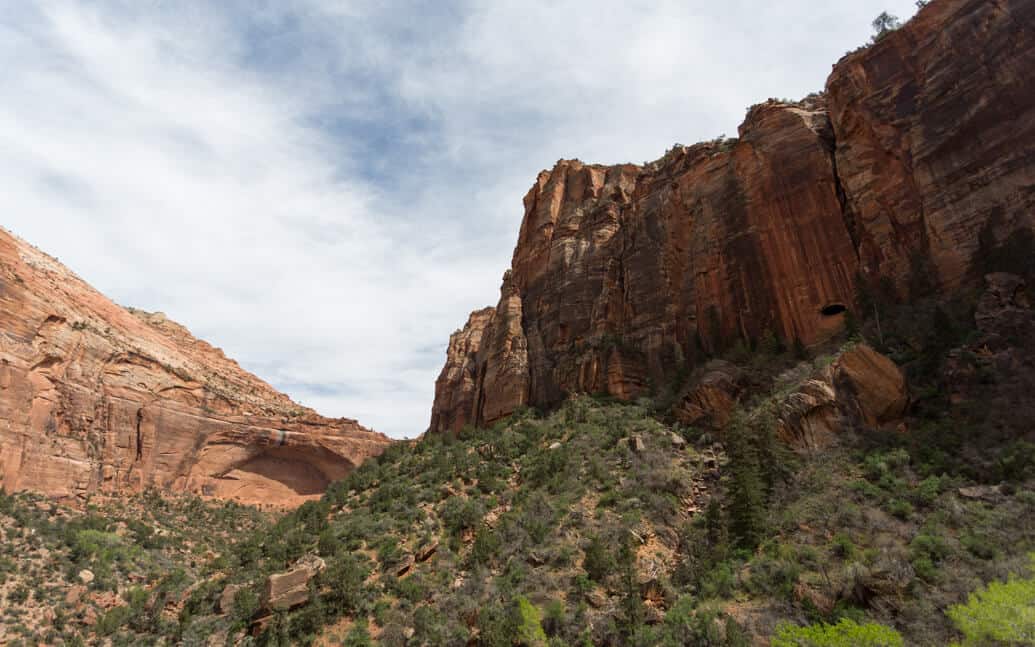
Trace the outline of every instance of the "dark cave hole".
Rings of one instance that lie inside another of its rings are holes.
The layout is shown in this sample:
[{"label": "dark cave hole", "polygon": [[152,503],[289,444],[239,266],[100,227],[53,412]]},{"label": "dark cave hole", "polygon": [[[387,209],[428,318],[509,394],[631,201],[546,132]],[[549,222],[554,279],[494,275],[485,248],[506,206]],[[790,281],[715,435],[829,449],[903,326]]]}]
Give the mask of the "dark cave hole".
[{"label": "dark cave hole", "polygon": [[842,304],[831,304],[822,308],[821,313],[824,316],[829,317],[838,315],[847,312],[847,307]]}]

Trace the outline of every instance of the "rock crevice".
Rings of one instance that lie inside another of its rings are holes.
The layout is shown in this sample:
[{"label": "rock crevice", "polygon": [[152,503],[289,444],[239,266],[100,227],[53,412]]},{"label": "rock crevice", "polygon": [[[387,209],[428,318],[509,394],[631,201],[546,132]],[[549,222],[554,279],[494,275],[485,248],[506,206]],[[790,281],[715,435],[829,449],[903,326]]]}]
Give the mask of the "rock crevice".
[{"label": "rock crevice", "polygon": [[919,262],[943,289],[954,290],[972,276],[981,231],[994,224],[997,241],[1019,228],[1035,229],[1035,62],[1035,1],[937,0],[901,29],[870,47],[845,57],[834,68],[824,92],[797,102],[769,101],[751,108],[737,138],[676,147],[651,164],[605,166],[564,159],[539,175],[524,200],[525,214],[498,306],[480,311],[452,339],[437,387],[430,431],[456,431],[466,424],[487,425],[524,405],[550,409],[575,392],[603,393],[629,400],[690,370],[737,342],[749,343],[772,336],[809,345],[837,333],[855,302],[857,276],[871,282],[886,279],[903,291]]}]

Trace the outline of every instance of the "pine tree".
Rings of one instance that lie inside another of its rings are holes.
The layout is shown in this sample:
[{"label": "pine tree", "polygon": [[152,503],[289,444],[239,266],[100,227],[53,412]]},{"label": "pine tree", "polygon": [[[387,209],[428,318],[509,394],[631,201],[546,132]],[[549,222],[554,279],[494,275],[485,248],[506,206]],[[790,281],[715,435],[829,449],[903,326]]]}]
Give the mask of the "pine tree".
[{"label": "pine tree", "polygon": [[754,430],[741,416],[736,416],[728,429],[731,477],[729,488],[729,498],[728,513],[730,535],[737,548],[753,549],[762,538],[765,528],[765,509],[767,488],[763,476],[762,462],[757,439],[753,438]]}]

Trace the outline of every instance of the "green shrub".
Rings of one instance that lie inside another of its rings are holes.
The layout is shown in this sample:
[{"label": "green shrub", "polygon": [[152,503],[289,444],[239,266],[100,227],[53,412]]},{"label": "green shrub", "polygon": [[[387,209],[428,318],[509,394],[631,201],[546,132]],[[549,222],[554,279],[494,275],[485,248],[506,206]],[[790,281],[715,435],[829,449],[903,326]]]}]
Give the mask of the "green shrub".
[{"label": "green shrub", "polygon": [[472,546],[471,553],[471,558],[475,563],[484,565],[488,564],[493,560],[500,548],[501,542],[498,534],[487,526],[478,531]]},{"label": "green shrub", "polygon": [[787,622],[782,622],[777,626],[777,630],[771,641],[771,647],[904,647],[903,637],[894,629],[874,623],[859,624],[844,617],[835,626],[823,623],[800,627]]},{"label": "green shrub", "polygon": [[233,617],[239,621],[244,622],[249,622],[261,604],[258,595],[250,588],[245,587],[239,590],[234,594],[232,606],[233,610]]},{"label": "green shrub", "polygon": [[712,598],[729,598],[733,593],[736,582],[736,578],[732,567],[729,562],[722,562],[717,564],[701,578],[699,589],[700,589],[700,596],[705,599]]},{"label": "green shrub", "polygon": [[547,638],[541,623],[541,615],[538,609],[522,596],[518,596],[515,601],[512,612],[514,625],[514,640],[517,644],[529,647],[545,647]]},{"label": "green shrub", "polygon": [[937,499],[943,488],[943,479],[937,476],[929,476],[920,482],[914,494],[915,500],[919,505],[930,506]]},{"label": "green shrub", "polygon": [[112,608],[98,619],[95,629],[98,635],[105,636],[113,634],[126,624],[132,614],[129,606],[120,606]]},{"label": "green shrub", "polygon": [[712,607],[698,607],[694,598],[688,594],[678,598],[666,614],[660,631],[649,644],[670,645],[724,645],[722,626],[717,621],[720,613]]},{"label": "green shrub", "polygon": [[960,544],[969,552],[973,555],[981,559],[990,560],[997,556],[998,551],[994,545],[990,543],[989,538],[982,533],[975,533],[970,532],[960,535]]},{"label": "green shrub", "polygon": [[761,594],[790,599],[801,572],[801,568],[792,559],[771,558],[765,557],[755,561],[751,564],[750,573],[746,586],[752,593]]},{"label": "green shrub", "polygon": [[367,597],[367,593],[364,582],[368,574],[368,569],[364,567],[360,560],[350,553],[340,553],[329,561],[319,577],[320,584],[327,589],[323,595],[324,600],[330,613],[335,614],[354,613],[364,608]]},{"label": "green shrub", "polygon": [[614,557],[600,537],[593,535],[585,549],[585,555],[583,563],[583,568],[591,579],[597,582],[604,582],[607,577],[615,568],[615,561]]},{"label": "green shrub", "polygon": [[836,556],[846,560],[851,559],[855,553],[855,546],[850,537],[844,533],[837,533],[832,542],[831,549],[832,553]]},{"label": "green shrub", "polygon": [[553,599],[547,603],[544,616],[542,623],[544,630],[548,636],[554,637],[560,633],[564,627],[566,613],[564,603],[560,600]]},{"label": "green shrub", "polygon": [[940,578],[940,573],[938,565],[950,552],[949,547],[941,536],[926,533],[921,533],[910,542],[910,561],[918,576],[929,582],[937,582]]},{"label": "green shrub", "polygon": [[900,499],[893,499],[888,503],[887,508],[889,514],[903,520],[907,519],[912,515],[914,510],[912,505],[907,501]]},{"label": "green shrub", "polygon": [[365,622],[354,625],[347,635],[343,643],[343,647],[373,647],[373,643]]},{"label": "green shrub", "polygon": [[[1023,578],[1012,576],[1005,582],[992,582],[986,587],[971,594],[966,603],[952,606],[946,613],[964,636],[963,643],[956,643],[964,647],[981,647],[985,645],[1035,645],[1035,578]],[[1031,556],[1033,570],[1035,570],[1035,554]]]}]

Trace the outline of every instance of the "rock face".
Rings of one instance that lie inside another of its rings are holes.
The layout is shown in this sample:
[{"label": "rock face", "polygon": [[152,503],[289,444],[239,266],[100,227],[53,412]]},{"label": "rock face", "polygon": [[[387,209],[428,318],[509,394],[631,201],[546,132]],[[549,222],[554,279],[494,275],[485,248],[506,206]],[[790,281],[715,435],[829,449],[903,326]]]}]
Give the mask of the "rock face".
[{"label": "rock face", "polygon": [[944,286],[953,288],[970,275],[983,229],[999,240],[1018,228],[1031,228],[1035,210],[1035,3],[1030,0],[935,0],[904,27],[868,49],[845,58],[835,68],[827,84],[831,122],[835,133],[837,169],[846,197],[846,210],[864,271],[899,279],[909,274],[912,257],[929,260]]},{"label": "rock face", "polygon": [[693,381],[690,390],[677,404],[673,409],[673,413],[679,421],[689,425],[720,429],[727,425],[740,393],[743,389],[741,382],[743,378],[740,369],[731,363],[720,360],[713,360],[706,365],[700,378]]},{"label": "rock face", "polygon": [[56,496],[134,492],[150,487],[277,505],[292,505],[321,494],[329,481],[342,477],[365,458],[381,453],[389,439],[346,419],[328,420],[298,405],[162,315],[124,309],[91,288],[61,264],[5,231],[0,229],[0,485],[9,491],[28,489]]},{"label": "rock face", "polygon": [[818,448],[826,446],[849,424],[860,424],[868,428],[877,428],[900,419],[909,405],[909,393],[905,375],[895,363],[866,345],[858,344],[845,351],[817,377],[806,381],[779,404],[777,433],[790,444],[805,448]]},{"label": "rock face", "polygon": [[1035,0],[936,0],[907,25],[869,48],[845,57],[834,69],[825,92],[796,103],[772,101],[751,108],[737,138],[675,148],[651,165],[598,166],[567,159],[541,174],[524,200],[525,214],[498,307],[475,312],[466,328],[453,336],[437,387],[430,431],[456,431],[465,424],[488,425],[524,404],[550,409],[572,392],[606,393],[624,399],[634,398],[738,340],[749,342],[771,335],[812,345],[839,330],[855,298],[857,277],[874,282],[886,276],[901,288],[920,265],[943,287],[952,288],[970,279],[981,240],[994,244],[1018,228],[1035,228]]}]

